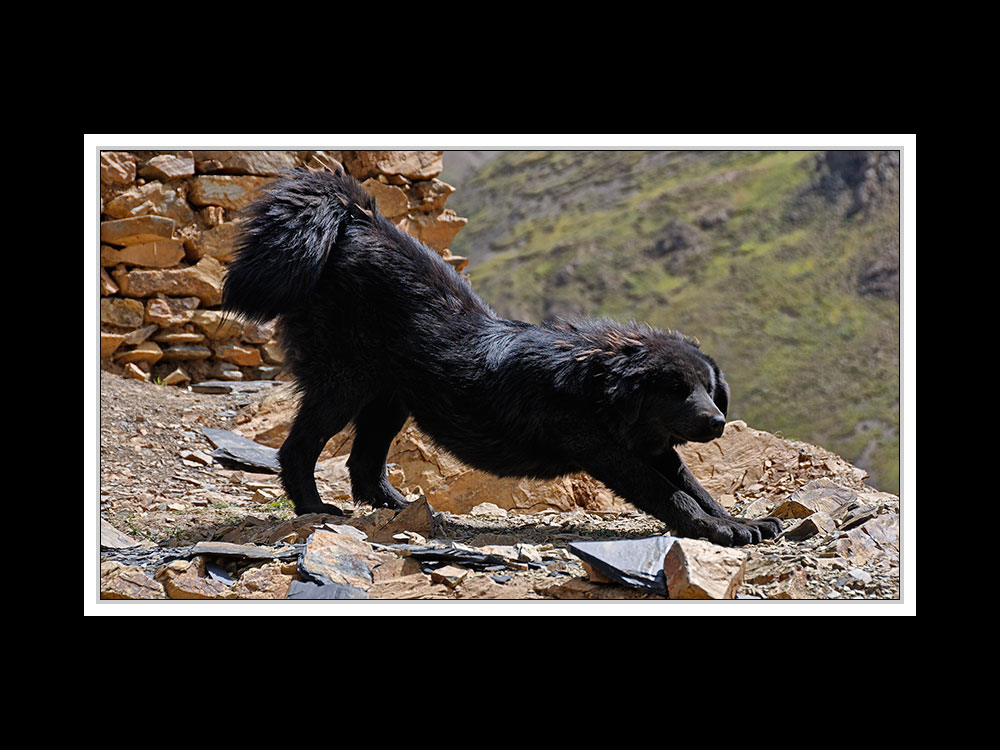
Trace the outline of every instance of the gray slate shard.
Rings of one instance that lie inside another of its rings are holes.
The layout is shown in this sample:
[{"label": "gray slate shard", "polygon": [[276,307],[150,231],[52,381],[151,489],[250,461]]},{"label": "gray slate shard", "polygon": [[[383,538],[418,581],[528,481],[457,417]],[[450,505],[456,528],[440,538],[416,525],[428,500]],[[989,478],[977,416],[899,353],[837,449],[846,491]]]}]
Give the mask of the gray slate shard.
[{"label": "gray slate shard", "polygon": [[604,576],[609,579],[631,587],[642,589],[666,596],[667,590],[663,568],[665,555],[677,538],[669,536],[655,536],[650,538],[606,541],[574,542],[569,545],[570,550]]},{"label": "gray slate shard", "polygon": [[[433,569],[444,564],[453,564],[479,571],[492,571],[506,568],[506,558],[498,555],[484,553],[452,547],[442,547],[431,545],[398,544],[386,545],[373,544],[373,548],[389,549],[410,557],[414,558],[428,568]],[[544,567],[541,563],[527,562],[528,567],[539,569]]]},{"label": "gray slate shard", "polygon": [[191,388],[193,392],[216,394],[254,393],[267,388],[274,387],[278,384],[273,381],[260,380],[254,381],[228,381],[216,380],[214,381],[203,381],[199,383],[192,384]]},{"label": "gray slate shard", "polygon": [[280,469],[276,449],[262,445],[231,431],[212,428],[202,428],[202,432],[217,449],[211,453],[213,457],[231,461],[253,469],[262,469],[266,471],[277,473]]},{"label": "gray slate shard", "polygon": [[[202,432],[216,448],[211,454],[213,458],[234,462],[250,469],[264,470],[276,473],[280,472],[280,464],[278,460],[278,450],[258,443],[229,430],[210,428],[202,428]],[[313,470],[318,472],[322,468],[317,464]]]},{"label": "gray slate shard", "polygon": [[205,566],[206,571],[211,579],[221,582],[228,586],[232,586],[235,582],[226,570],[221,566],[213,562],[207,562]]},{"label": "gray slate shard", "polygon": [[291,545],[275,548],[250,544],[239,544],[223,542],[208,541],[196,543],[191,550],[192,555],[235,557],[261,560],[286,559],[296,557],[303,545]]},{"label": "gray slate shard", "polygon": [[287,599],[370,599],[368,593],[360,588],[348,585],[332,583],[324,584],[318,584],[310,582],[292,581]]}]

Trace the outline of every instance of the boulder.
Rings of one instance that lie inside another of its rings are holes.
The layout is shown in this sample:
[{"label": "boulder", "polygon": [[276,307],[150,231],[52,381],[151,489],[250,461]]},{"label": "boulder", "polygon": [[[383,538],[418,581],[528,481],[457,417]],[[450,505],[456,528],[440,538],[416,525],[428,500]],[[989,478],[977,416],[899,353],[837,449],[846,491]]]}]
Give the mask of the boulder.
[{"label": "boulder", "polygon": [[722,547],[703,540],[678,538],[668,551],[662,563],[668,594],[671,599],[732,599],[744,576],[747,558],[745,553],[737,549]]},{"label": "boulder", "polygon": [[309,538],[299,560],[299,572],[308,579],[320,584],[336,584],[347,585],[366,590],[373,586],[372,569],[380,563],[380,559],[367,543],[349,534],[340,534],[322,529],[317,529]]}]

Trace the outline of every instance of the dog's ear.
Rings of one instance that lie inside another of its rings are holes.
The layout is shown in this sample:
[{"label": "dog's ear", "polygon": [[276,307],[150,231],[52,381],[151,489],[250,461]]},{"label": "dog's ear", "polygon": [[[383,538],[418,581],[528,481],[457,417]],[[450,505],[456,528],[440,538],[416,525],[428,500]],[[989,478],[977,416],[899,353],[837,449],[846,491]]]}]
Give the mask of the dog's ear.
[{"label": "dog's ear", "polygon": [[637,422],[643,405],[643,391],[639,388],[630,388],[626,392],[619,395],[614,399],[613,403],[616,410],[620,415],[627,426],[632,426]]},{"label": "dog's ear", "polygon": [[713,364],[715,379],[715,387],[713,395],[713,400],[724,416],[727,416],[730,397],[730,389],[720,369]]}]

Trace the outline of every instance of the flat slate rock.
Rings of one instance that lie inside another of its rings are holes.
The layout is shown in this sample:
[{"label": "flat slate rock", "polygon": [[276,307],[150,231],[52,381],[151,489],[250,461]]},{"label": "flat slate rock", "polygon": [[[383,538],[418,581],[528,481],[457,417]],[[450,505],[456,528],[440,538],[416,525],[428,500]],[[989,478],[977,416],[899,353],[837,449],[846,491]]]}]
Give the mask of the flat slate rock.
[{"label": "flat slate rock", "polygon": [[202,432],[216,448],[212,453],[213,458],[221,458],[256,469],[262,469],[276,473],[280,471],[277,449],[262,445],[231,431],[212,428],[202,428]]},{"label": "flat slate rock", "polygon": [[570,543],[569,549],[605,577],[624,585],[649,591],[665,596],[667,591],[663,567],[666,554],[677,538],[669,536],[655,536],[650,538],[604,541],[578,542]]},{"label": "flat slate rock", "polygon": [[204,381],[190,385],[193,392],[219,394],[248,393],[254,393],[280,384],[278,382],[265,380],[249,381],[232,381],[216,380],[214,381]]},{"label": "flat slate rock", "polygon": [[[229,461],[251,469],[262,470],[275,473],[280,472],[280,464],[278,460],[278,450],[258,443],[229,430],[202,427],[201,431],[216,448],[211,454],[213,458]],[[316,464],[314,471],[322,470],[320,466]]]},{"label": "flat slate rock", "polygon": [[[453,564],[479,571],[489,571],[507,567],[507,559],[500,555],[490,554],[450,547],[442,547],[430,545],[397,544],[385,545],[373,543],[372,548],[392,550],[404,556],[412,557],[431,568],[446,564]],[[527,562],[528,567],[537,569],[545,567],[541,563]]]},{"label": "flat slate rock", "polygon": [[295,557],[299,554],[301,545],[275,548],[250,544],[239,544],[223,542],[208,541],[196,543],[191,550],[191,555],[220,556],[236,557],[261,560],[285,559]]},{"label": "flat slate rock", "polygon": [[312,582],[292,581],[287,598],[292,599],[325,599],[329,600],[350,599],[370,599],[368,593],[360,588],[344,584],[331,583],[325,584],[317,584]]}]

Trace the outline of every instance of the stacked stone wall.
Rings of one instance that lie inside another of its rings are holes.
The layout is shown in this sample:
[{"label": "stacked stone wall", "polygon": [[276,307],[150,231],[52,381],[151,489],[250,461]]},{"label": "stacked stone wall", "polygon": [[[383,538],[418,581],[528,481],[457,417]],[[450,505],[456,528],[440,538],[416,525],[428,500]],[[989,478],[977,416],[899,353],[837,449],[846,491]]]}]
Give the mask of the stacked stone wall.
[{"label": "stacked stone wall", "polygon": [[223,279],[241,223],[240,211],[255,199],[261,189],[282,172],[301,166],[309,169],[344,168],[373,196],[384,216],[437,252],[460,272],[468,260],[451,254],[448,246],[467,221],[444,206],[454,188],[438,179],[443,165],[442,151],[103,151],[100,155],[101,367],[130,376],[173,385],[212,379],[237,380],[282,378],[283,357],[272,324],[250,325],[223,315],[220,308]]}]

